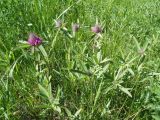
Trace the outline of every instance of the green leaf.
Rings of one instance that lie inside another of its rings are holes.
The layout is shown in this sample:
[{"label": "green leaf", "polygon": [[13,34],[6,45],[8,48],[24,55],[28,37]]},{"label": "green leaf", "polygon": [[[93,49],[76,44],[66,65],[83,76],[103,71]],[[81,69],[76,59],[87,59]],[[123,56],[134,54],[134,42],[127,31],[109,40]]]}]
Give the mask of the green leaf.
[{"label": "green leaf", "polygon": [[36,105],[35,108],[36,108],[39,109],[37,108],[42,109],[47,109],[52,107],[48,104],[42,104],[40,105]]},{"label": "green leaf", "polygon": [[128,68],[129,73],[133,76],[135,75],[132,69],[130,68]]},{"label": "green leaf", "polygon": [[100,70],[99,74],[98,72],[97,78],[99,78],[108,70],[109,66],[109,64],[105,65],[102,69],[103,70]]},{"label": "green leaf", "polygon": [[153,73],[149,73],[149,76],[160,76],[160,73],[152,72]]},{"label": "green leaf", "polygon": [[97,92],[96,95],[94,102],[94,106],[95,106],[99,97],[101,93],[101,89],[103,85],[103,84],[102,80],[100,84]]},{"label": "green leaf", "polygon": [[106,58],[104,59],[99,63],[103,64],[101,63],[111,62],[111,59]]},{"label": "green leaf", "polygon": [[101,52],[100,50],[97,54],[97,59],[99,64],[102,58]]},{"label": "green leaf", "polygon": [[133,37],[134,40],[138,51],[141,49],[140,45],[135,37]]},{"label": "green leaf", "polygon": [[29,45],[27,41],[21,40],[19,40],[19,43],[26,44],[28,44]]},{"label": "green leaf", "polygon": [[41,45],[38,47],[46,60],[48,61],[48,55],[43,46]]},{"label": "green leaf", "polygon": [[82,109],[80,108],[74,115],[75,118],[79,115]]},{"label": "green leaf", "polygon": [[68,117],[71,117],[72,119],[73,116],[71,112],[68,108],[64,108],[66,113],[67,113]]},{"label": "green leaf", "polygon": [[19,45],[19,46],[14,48],[13,51],[25,48],[29,48],[31,46],[28,44],[23,44]]},{"label": "green leaf", "polygon": [[59,33],[60,29],[59,29],[56,34],[52,42],[51,46],[51,50],[50,51],[52,50],[57,40],[57,37]]},{"label": "green leaf", "polygon": [[124,88],[123,86],[119,86],[119,88],[122,92],[126,93],[129,97],[132,97],[131,93],[128,91],[132,89],[130,88]]},{"label": "green leaf", "polygon": [[50,95],[52,99],[53,98],[52,93],[52,87],[50,82],[48,85],[48,87],[49,97]]},{"label": "green leaf", "polygon": [[38,84],[38,86],[40,90],[40,94],[42,94],[44,96],[48,98],[50,97],[48,92],[42,85]]},{"label": "green leaf", "polygon": [[59,113],[61,113],[61,108],[58,106],[57,106],[53,109]]},{"label": "green leaf", "polygon": [[147,48],[149,43],[149,39],[148,41],[147,39],[143,46],[144,52]]},{"label": "green leaf", "polygon": [[18,61],[23,55],[21,55],[13,64],[11,68],[10,67],[9,76],[11,78],[13,78],[13,75],[14,69]]},{"label": "green leaf", "polygon": [[58,88],[55,100],[54,99],[54,104],[58,105],[59,104],[59,100],[61,91],[61,89],[59,85]]},{"label": "green leaf", "polygon": [[104,94],[106,94],[113,89],[115,89],[114,86],[110,86],[106,88]]},{"label": "green leaf", "polygon": [[110,99],[103,109],[101,113],[101,117],[102,117],[108,113],[109,114],[112,112],[109,110],[109,106],[110,106],[111,101]]},{"label": "green leaf", "polygon": [[154,120],[160,120],[160,115],[156,114],[158,115],[152,115],[152,118],[154,118]]},{"label": "green leaf", "polygon": [[115,80],[119,80],[120,79],[125,75],[128,70],[127,69],[123,70],[123,67],[120,67],[118,71],[116,77],[115,75]]}]

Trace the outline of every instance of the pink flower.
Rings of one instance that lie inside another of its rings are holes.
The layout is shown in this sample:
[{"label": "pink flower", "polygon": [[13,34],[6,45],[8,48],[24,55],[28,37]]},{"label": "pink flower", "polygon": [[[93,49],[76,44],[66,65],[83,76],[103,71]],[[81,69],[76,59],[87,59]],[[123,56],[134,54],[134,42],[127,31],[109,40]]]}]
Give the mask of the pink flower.
[{"label": "pink flower", "polygon": [[99,33],[102,32],[102,28],[97,24],[95,26],[91,27],[91,31],[95,33]]},{"label": "pink flower", "polygon": [[32,46],[36,46],[41,44],[42,43],[42,39],[35,35],[36,34],[30,33],[28,40],[28,44],[30,44]]},{"label": "pink flower", "polygon": [[61,20],[57,20],[56,22],[55,20],[55,24],[56,28],[58,28],[62,27],[62,21]]},{"label": "pink flower", "polygon": [[81,25],[74,23],[76,24],[72,24],[72,30],[73,32],[77,32],[79,30],[80,26]]}]

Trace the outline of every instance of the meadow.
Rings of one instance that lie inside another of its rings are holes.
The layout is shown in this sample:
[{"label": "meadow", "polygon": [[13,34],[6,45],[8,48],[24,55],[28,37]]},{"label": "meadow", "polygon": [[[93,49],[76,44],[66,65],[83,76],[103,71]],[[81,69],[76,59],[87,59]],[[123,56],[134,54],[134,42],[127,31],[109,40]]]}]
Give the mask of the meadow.
[{"label": "meadow", "polygon": [[153,120],[160,120],[160,29],[160,0],[0,0],[0,119],[3,120]]}]

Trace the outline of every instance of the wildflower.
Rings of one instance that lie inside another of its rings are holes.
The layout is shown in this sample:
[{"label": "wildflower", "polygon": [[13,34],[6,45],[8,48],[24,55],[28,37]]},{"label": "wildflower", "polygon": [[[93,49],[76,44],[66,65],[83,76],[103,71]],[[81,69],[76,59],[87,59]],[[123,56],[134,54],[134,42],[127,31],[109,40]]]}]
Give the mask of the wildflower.
[{"label": "wildflower", "polygon": [[42,42],[41,38],[40,38],[34,34],[32,33],[30,33],[28,40],[28,44],[30,44],[32,46],[36,46],[41,44]]},{"label": "wildflower", "polygon": [[102,31],[101,27],[97,24],[95,26],[91,27],[91,31],[95,33],[101,33]]},{"label": "wildflower", "polygon": [[139,51],[138,49],[138,53],[143,56],[144,54],[145,56],[145,51],[142,47]]},{"label": "wildflower", "polygon": [[72,30],[73,32],[77,32],[79,30],[80,26],[81,25],[74,23],[76,24],[72,24]]},{"label": "wildflower", "polygon": [[55,20],[55,24],[56,28],[58,28],[62,27],[62,21],[61,20],[57,20],[56,22]]}]

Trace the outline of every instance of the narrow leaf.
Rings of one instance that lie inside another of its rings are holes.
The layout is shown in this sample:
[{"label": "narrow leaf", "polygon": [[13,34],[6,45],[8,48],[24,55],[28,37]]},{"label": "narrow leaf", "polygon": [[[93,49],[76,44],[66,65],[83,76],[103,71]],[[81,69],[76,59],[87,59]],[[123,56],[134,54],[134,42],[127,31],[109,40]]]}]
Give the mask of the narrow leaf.
[{"label": "narrow leaf", "polygon": [[11,78],[13,78],[13,75],[14,69],[18,61],[23,55],[21,55],[13,64],[11,68],[10,67],[9,76]]},{"label": "narrow leaf", "polygon": [[129,97],[132,97],[131,93],[128,91],[132,88],[124,88],[123,86],[119,86],[119,88],[122,92],[126,93]]},{"label": "narrow leaf", "polygon": [[101,93],[101,89],[103,84],[102,80],[100,84],[97,92],[96,95],[94,102],[94,106],[95,106],[99,97]]},{"label": "narrow leaf", "polygon": [[49,93],[48,92],[42,85],[38,84],[38,86],[40,90],[40,94],[44,95],[45,97],[49,98]]},{"label": "narrow leaf", "polygon": [[77,117],[80,113],[82,109],[80,108],[74,115],[74,117]]},{"label": "narrow leaf", "polygon": [[143,46],[144,52],[147,48],[149,43],[149,39],[148,41],[147,39]]},{"label": "narrow leaf", "polygon": [[138,51],[141,49],[140,45],[135,37],[133,37],[134,40]]},{"label": "narrow leaf", "polygon": [[39,48],[45,59],[48,61],[48,55],[43,46],[41,45],[40,44]]},{"label": "narrow leaf", "polygon": [[67,113],[68,117],[73,117],[73,116],[71,112],[68,108],[64,108],[66,113]]}]

